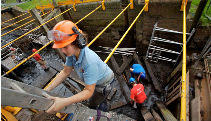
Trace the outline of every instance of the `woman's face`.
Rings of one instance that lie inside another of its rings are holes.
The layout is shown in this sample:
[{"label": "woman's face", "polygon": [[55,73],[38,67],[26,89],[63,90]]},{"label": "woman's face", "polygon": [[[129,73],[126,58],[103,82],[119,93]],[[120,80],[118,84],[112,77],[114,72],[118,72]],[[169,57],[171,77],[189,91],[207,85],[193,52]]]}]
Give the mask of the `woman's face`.
[{"label": "woman's face", "polygon": [[61,47],[61,51],[67,56],[71,56],[75,54],[75,50],[76,50],[74,45],[73,45],[70,44],[66,46],[62,48]]}]

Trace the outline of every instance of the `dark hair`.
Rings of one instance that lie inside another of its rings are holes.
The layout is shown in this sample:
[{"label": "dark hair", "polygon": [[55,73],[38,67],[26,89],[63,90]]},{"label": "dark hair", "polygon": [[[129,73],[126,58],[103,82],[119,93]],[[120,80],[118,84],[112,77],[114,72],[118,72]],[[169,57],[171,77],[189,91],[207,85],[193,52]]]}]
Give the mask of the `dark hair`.
[{"label": "dark hair", "polygon": [[[77,47],[78,48],[80,48],[79,43],[78,37],[77,36],[76,40],[71,43],[73,45]],[[86,44],[87,46],[87,34],[83,33],[82,34],[85,39]]]}]

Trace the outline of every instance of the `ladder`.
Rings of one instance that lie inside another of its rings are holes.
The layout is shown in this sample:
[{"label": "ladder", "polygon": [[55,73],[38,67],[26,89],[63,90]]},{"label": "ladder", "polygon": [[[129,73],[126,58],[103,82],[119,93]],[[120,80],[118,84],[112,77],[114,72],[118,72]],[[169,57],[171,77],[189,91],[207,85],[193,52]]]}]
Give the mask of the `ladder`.
[{"label": "ladder", "polygon": [[[54,96],[61,97],[56,94],[49,92],[46,91],[36,87],[19,82],[5,77],[1,77],[1,105],[4,106],[12,106],[26,108],[30,108],[40,110],[47,110],[53,103],[53,101],[45,97],[51,96]],[[117,113],[113,112],[100,112],[96,110],[90,109],[84,105],[80,103],[75,103],[77,104],[73,104],[66,107],[62,110],[59,112],[65,113],[69,113],[73,114],[73,121],[78,120],[89,120],[91,116],[92,117],[97,117],[97,118],[101,117],[102,118],[98,121],[108,119],[111,121],[112,120],[133,121],[135,120],[131,118],[121,114],[119,116]]]},{"label": "ladder", "polygon": [[[158,23],[157,22],[154,26],[152,34],[146,55],[146,59],[150,60],[149,61],[157,63],[159,59],[160,60],[167,61],[171,62],[175,64],[177,61],[182,52],[182,47],[183,43],[178,42],[166,39],[160,37],[156,37],[155,34],[156,31],[164,32],[173,33],[181,35],[184,33],[182,32],[181,32],[173,30],[162,28],[157,26]],[[178,51],[172,50],[167,48],[168,45],[179,46],[180,46],[180,50]],[[191,32],[192,33],[186,33],[188,36],[187,43],[188,43],[192,35],[194,34],[195,30],[194,28]],[[172,56],[173,54],[173,57],[166,56],[167,54]]]}]

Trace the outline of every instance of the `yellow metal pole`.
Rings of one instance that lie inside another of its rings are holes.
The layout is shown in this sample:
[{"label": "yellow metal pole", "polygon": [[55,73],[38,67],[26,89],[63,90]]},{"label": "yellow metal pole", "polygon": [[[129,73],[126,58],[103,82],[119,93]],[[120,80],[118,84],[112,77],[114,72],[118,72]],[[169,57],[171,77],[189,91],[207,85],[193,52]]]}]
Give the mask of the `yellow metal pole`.
[{"label": "yellow metal pole", "polygon": [[105,10],[105,0],[103,0],[102,3],[102,9]]},{"label": "yellow metal pole", "polygon": [[124,38],[132,27],[135,23],[143,11],[147,5],[146,3],[145,5],[141,11],[140,11],[138,15],[135,19],[127,30],[121,38],[120,40],[117,44],[109,55],[104,62],[107,63],[108,61],[111,57],[115,51],[121,43],[122,42]]},{"label": "yellow metal pole", "polygon": [[144,11],[148,11],[149,0],[145,0],[145,4],[147,4],[146,9],[145,7]]},{"label": "yellow metal pole", "polygon": [[94,42],[106,29],[113,23],[114,23],[115,20],[128,8],[131,3],[130,3],[126,6],[128,7],[124,7],[126,8],[118,15],[112,20],[113,21],[109,23],[97,36],[87,45],[89,47],[93,42],[94,44]]},{"label": "yellow metal pole", "polygon": [[183,6],[184,8],[184,3],[186,7],[188,0],[183,0],[182,3],[180,10],[181,11],[182,11],[184,10]]},{"label": "yellow metal pole", "polygon": [[181,99],[181,112],[180,117],[181,115],[180,121],[186,121],[186,4],[183,4],[183,53],[182,68],[182,84]]},{"label": "yellow metal pole", "polygon": [[130,9],[134,9],[133,0],[130,0],[131,6],[130,4]]},{"label": "yellow metal pole", "polygon": [[72,9],[73,8],[71,8],[67,9],[67,10],[52,18],[44,23],[33,29],[19,37],[15,39],[1,47],[2,48],[4,48],[12,43],[25,36],[35,30],[46,24],[59,16],[63,14]]},{"label": "yellow metal pole", "polygon": [[1,23],[3,24],[10,21],[20,17],[24,15],[29,14],[27,13],[29,12],[25,13],[13,18],[3,22]]},{"label": "yellow metal pole", "polygon": [[99,9],[102,5],[100,5],[100,6],[96,8],[96,9],[92,11],[81,19],[74,24],[77,24],[83,20],[94,12]]}]

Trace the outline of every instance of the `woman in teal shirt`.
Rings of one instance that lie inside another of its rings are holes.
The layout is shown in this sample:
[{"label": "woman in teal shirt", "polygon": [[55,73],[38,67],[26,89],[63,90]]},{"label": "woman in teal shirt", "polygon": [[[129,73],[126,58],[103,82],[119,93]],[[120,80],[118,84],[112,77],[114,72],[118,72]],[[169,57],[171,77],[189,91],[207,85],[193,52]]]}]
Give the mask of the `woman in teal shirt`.
[{"label": "woman in teal shirt", "polygon": [[[54,103],[46,112],[50,113],[54,113],[69,105],[74,103],[79,102],[90,99],[90,105],[91,107],[95,107],[104,101],[106,97],[111,90],[113,86],[119,86],[118,81],[115,81],[114,74],[107,64],[103,62],[97,54],[86,46],[86,42],[84,36],[83,36],[81,31],[73,22],[66,20],[65,20],[56,24],[53,30],[49,31],[48,34],[48,38],[51,40],[55,40],[53,47],[54,48],[58,48],[67,56],[66,58],[66,62],[64,68],[59,74],[56,78],[54,82],[46,89],[50,91],[58,85],[63,81],[69,76],[73,69],[77,72],[77,74],[80,78],[82,80],[85,82],[85,87],[82,91],[77,94],[67,98],[51,97],[50,99],[54,99]],[[102,94],[101,98],[96,98],[100,95],[98,94]]]}]

